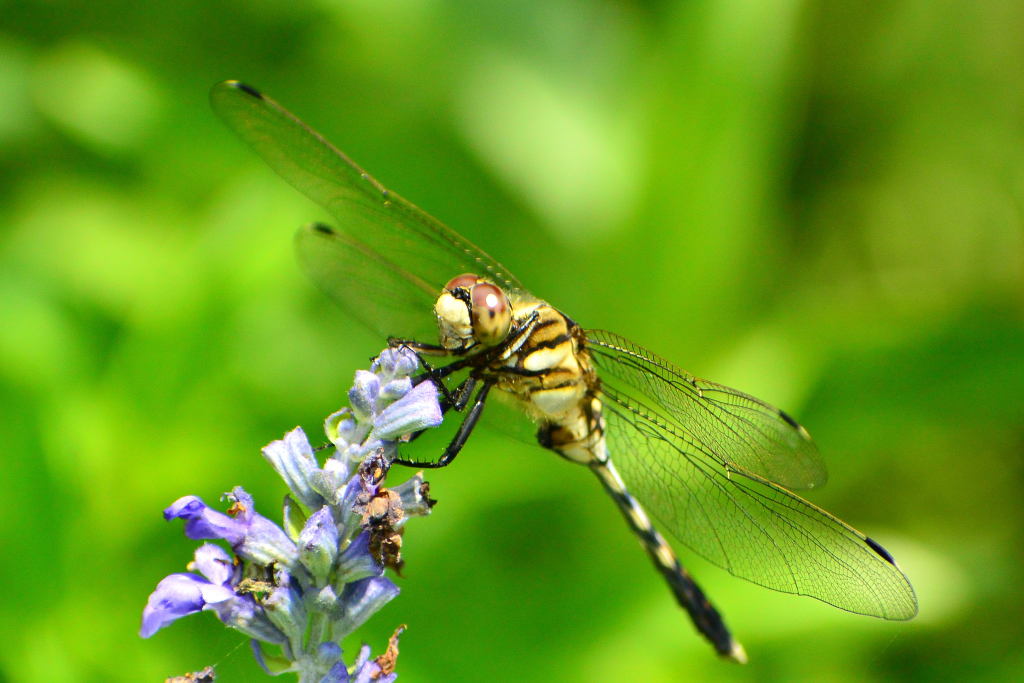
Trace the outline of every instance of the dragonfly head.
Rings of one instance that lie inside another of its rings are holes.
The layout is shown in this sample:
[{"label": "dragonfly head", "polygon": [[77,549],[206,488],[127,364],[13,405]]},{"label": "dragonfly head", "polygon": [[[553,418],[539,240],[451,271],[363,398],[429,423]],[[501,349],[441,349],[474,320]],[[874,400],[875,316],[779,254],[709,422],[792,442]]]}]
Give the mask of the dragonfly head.
[{"label": "dragonfly head", "polygon": [[501,288],[472,274],[464,274],[452,279],[445,287],[434,306],[438,324],[441,344],[444,348],[455,351],[468,349],[477,345],[488,347],[496,346],[505,340],[511,328],[512,312],[508,297]]}]

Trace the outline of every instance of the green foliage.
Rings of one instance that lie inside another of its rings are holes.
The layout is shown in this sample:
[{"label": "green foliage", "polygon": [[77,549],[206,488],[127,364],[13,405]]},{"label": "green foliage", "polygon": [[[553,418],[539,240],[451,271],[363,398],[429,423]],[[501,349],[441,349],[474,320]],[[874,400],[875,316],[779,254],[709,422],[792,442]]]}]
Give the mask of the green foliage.
[{"label": "green foliage", "polygon": [[[830,468],[830,485],[809,497],[891,549],[919,591],[920,616],[908,624],[884,623],[754,587],[681,552],[751,657],[745,669],[718,661],[695,633],[588,472],[500,435],[478,434],[452,468],[429,476],[438,508],[407,530],[403,594],[358,635],[380,650],[396,624],[409,623],[398,665],[402,681],[623,681],[766,680],[1009,680],[1021,677],[1024,412],[1024,127],[1024,5],[1012,2],[657,2],[366,0],[223,2],[87,2],[0,2],[0,511],[0,581],[5,588],[0,631],[0,681],[153,681],[216,664],[221,681],[259,680],[247,644],[207,615],[181,621],[147,642],[136,635],[146,596],[195,546],[159,516],[165,505],[190,492],[212,501],[238,483],[271,508],[285,492],[258,450],[300,422],[313,436],[381,341],[349,321],[307,283],[292,258],[291,233],[322,213],[270,172],[215,119],[206,102],[210,85],[230,77],[253,83],[317,128],[379,179],[489,251],[532,289],[584,325],[616,330],[704,377],[744,389],[792,411],[813,433]],[[439,453],[439,442],[423,439],[415,457]]]}]

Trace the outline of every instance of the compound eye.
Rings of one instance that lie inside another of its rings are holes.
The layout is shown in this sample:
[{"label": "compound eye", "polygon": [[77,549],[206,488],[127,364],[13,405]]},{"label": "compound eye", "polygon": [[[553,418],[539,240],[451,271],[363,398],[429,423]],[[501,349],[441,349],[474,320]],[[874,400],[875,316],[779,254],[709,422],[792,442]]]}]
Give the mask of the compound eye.
[{"label": "compound eye", "polygon": [[476,284],[479,278],[473,274],[463,274],[451,279],[445,287],[445,291],[451,292],[458,288],[470,289]]},{"label": "compound eye", "polygon": [[501,289],[491,283],[481,282],[472,287],[472,321],[474,337],[478,343],[487,346],[493,346],[501,343],[508,336],[511,325],[511,308],[507,297]]}]

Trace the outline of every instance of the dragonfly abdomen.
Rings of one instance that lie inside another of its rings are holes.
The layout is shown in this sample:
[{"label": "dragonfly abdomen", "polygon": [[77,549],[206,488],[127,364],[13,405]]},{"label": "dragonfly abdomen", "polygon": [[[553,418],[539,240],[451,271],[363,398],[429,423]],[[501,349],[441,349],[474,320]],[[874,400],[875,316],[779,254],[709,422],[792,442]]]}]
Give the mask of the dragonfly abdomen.
[{"label": "dragonfly abdomen", "polygon": [[590,468],[600,480],[607,493],[612,497],[656,567],[666,580],[680,605],[687,611],[698,630],[712,643],[719,654],[742,663],[746,662],[746,654],[739,642],[734,640],[718,611],[711,605],[700,588],[683,567],[676,554],[652,524],[645,511],[626,488],[624,482],[611,461],[600,462],[596,460],[590,464]]},{"label": "dragonfly abdomen", "polygon": [[605,435],[605,422],[603,417],[601,400],[596,395],[590,395],[578,403],[576,410],[558,420],[543,423],[537,435],[541,445],[574,462],[588,466],[595,474],[621,511],[631,529],[635,533],[657,569],[662,574],[680,605],[687,611],[698,630],[707,637],[721,655],[745,663],[746,656],[741,645],[734,640],[717,611],[706,598],[703,592],[686,571],[673,550],[653,525],[645,510],[627,489],[625,484],[609,457]]},{"label": "dragonfly abdomen", "polygon": [[746,662],[746,655],[741,645],[734,640],[720,615],[682,565],[674,551],[655,528],[645,510],[628,490],[608,454],[601,400],[592,393],[577,404],[576,410],[558,420],[542,424],[538,434],[539,443],[567,459],[588,466],[600,481],[604,489],[615,502],[657,569],[665,579],[681,607],[685,609],[696,627],[714,646],[720,654],[742,663]]}]

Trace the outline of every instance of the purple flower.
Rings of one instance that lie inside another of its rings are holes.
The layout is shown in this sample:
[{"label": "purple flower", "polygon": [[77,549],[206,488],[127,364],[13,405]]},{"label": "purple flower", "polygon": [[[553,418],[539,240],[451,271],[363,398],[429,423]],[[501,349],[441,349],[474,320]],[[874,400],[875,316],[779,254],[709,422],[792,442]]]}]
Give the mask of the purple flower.
[{"label": "purple flower", "polygon": [[249,595],[237,595],[234,588],[241,579],[241,565],[234,562],[222,548],[211,544],[205,544],[196,550],[194,562],[188,568],[199,570],[203,576],[190,573],[173,574],[161,581],[151,596],[143,613],[140,635],[146,639],[177,619],[203,610],[214,611],[223,623],[267,642],[282,644],[287,640],[284,634],[271,623],[261,606]]},{"label": "purple flower", "polygon": [[342,616],[333,622],[333,630],[336,637],[341,638],[353,632],[375,613],[399,594],[401,590],[389,579],[382,576],[372,576],[347,584],[341,594],[339,601],[343,607]]},{"label": "purple flower", "polygon": [[201,611],[211,605],[231,600],[236,597],[231,585],[237,574],[231,559],[223,549],[210,544],[204,544],[195,552],[195,562],[189,565],[198,569],[204,576],[188,573],[172,574],[161,581],[150,597],[143,613],[140,637],[149,638],[161,628],[184,616]]},{"label": "purple flower", "polygon": [[386,407],[373,421],[374,429],[372,437],[383,440],[395,440],[403,435],[440,425],[443,417],[438,400],[437,388],[433,382],[425,381],[418,385],[398,400]]},{"label": "purple flower", "polygon": [[415,352],[406,347],[384,349],[372,364],[372,370],[380,375],[386,384],[396,378],[403,378],[412,375],[419,367],[419,360]]},{"label": "purple flower", "polygon": [[362,531],[337,558],[337,582],[342,585],[370,576],[380,576],[384,571],[384,567],[370,551],[370,532]]},{"label": "purple flower", "polygon": [[[339,411],[325,421],[325,432],[336,448],[321,468],[305,433],[298,427],[263,449],[263,455],[291,489],[284,502],[284,529],[256,512],[252,497],[239,486],[224,497],[232,504],[226,513],[211,508],[196,496],[181,497],[163,512],[166,520],[181,518],[188,538],[226,540],[236,557],[209,543],[198,549],[187,573],[170,575],[158,584],[144,611],[140,635],[148,637],[180,617],[200,611],[213,611],[223,623],[250,636],[254,656],[268,674],[299,673],[301,683],[392,683],[400,627],[383,656],[371,661],[369,647],[362,648],[352,668],[345,667],[339,642],[400,593],[398,587],[385,576],[379,551],[371,552],[371,531],[393,535],[409,517],[429,514],[433,503],[421,473],[392,490],[385,491],[383,478],[397,452],[398,440],[404,435],[441,424],[437,387],[428,381],[414,387],[410,375],[420,366],[416,354],[407,349],[386,349],[374,363],[372,372],[358,371],[349,394],[351,408]],[[380,497],[387,501],[387,529],[379,529],[367,517],[368,501]],[[266,652],[261,642],[280,646],[280,653]],[[396,563],[398,544],[392,544]]]},{"label": "purple flower", "polygon": [[168,625],[179,618],[201,611],[209,604],[229,600],[235,596],[232,589],[212,583],[196,575],[188,573],[170,575],[162,580],[149,598],[147,605],[144,609],[140,637],[149,638],[161,628]]},{"label": "purple flower", "polygon": [[162,512],[166,521],[176,518],[185,519],[184,532],[187,537],[194,540],[221,539],[226,540],[233,546],[242,542],[246,534],[246,527],[244,523],[237,521],[233,518],[210,508],[197,496],[191,495],[180,498]]},{"label": "purple flower", "polygon": [[234,518],[211,509],[198,496],[187,496],[178,500],[164,511],[165,519],[181,518],[186,519],[184,529],[185,535],[194,540],[221,539],[228,541],[236,553],[244,559],[265,566],[277,563],[293,568],[298,558],[298,551],[295,545],[283,530],[271,521],[255,512],[252,498],[240,487],[236,487],[229,497],[237,514]]},{"label": "purple flower", "polygon": [[326,579],[333,565],[338,552],[339,534],[328,506],[324,506],[309,518],[299,536],[299,559],[321,585]]},{"label": "purple flower", "polygon": [[[375,660],[370,658],[371,650],[370,646],[364,644],[361,648],[353,665],[351,675],[345,666],[343,661],[337,661],[319,683],[393,683],[397,678],[397,673],[384,674],[381,665]],[[397,634],[391,639],[397,644]]]},{"label": "purple flower", "polygon": [[353,667],[354,676],[351,680],[351,683],[391,683],[397,679],[397,674],[393,673],[382,675],[383,671],[381,666],[376,661],[370,659],[371,650],[369,645],[364,644],[360,650]]}]

